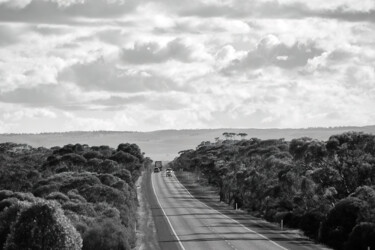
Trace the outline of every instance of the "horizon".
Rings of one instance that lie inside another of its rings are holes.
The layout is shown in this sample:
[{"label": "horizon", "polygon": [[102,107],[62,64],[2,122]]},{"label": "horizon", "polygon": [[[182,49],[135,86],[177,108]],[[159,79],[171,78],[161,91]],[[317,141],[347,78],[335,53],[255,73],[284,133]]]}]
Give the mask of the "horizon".
[{"label": "horizon", "polygon": [[252,1],[232,0],[195,0],[184,3],[166,0],[111,0],[84,1],[78,0],[0,0],[0,133],[33,133],[79,131],[154,131],[178,129],[249,127],[263,129],[362,126],[375,125],[375,114],[370,107],[375,107],[375,48],[372,41],[375,36],[375,2],[371,0],[356,1],[346,0],[325,1],[283,0],[256,0]]},{"label": "horizon", "polygon": [[330,129],[334,130],[335,129],[358,128],[362,128],[375,127],[375,124],[371,125],[357,126],[352,125],[342,126],[317,127],[309,127],[287,128],[250,128],[252,127],[246,128],[201,128],[175,129],[169,128],[171,129],[165,129],[145,131],[138,131],[116,130],[82,130],[60,131],[36,132],[35,133],[31,132],[32,133],[24,132],[0,133],[0,135],[35,135],[48,134],[71,133],[99,133],[103,132],[108,133],[152,133],[156,132],[179,131],[190,131],[213,130],[303,130],[326,129]]}]

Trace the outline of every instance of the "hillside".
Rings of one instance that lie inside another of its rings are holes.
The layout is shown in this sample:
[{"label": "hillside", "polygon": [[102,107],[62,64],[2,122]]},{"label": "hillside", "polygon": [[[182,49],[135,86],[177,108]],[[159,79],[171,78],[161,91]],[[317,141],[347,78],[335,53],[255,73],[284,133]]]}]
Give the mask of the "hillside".
[{"label": "hillside", "polygon": [[135,143],[150,157],[154,160],[172,160],[177,156],[179,151],[187,149],[194,149],[201,141],[213,141],[215,137],[221,136],[225,132],[241,133],[242,132],[248,134],[247,138],[255,137],[261,139],[269,139],[284,138],[288,140],[305,136],[326,141],[331,135],[338,134],[349,131],[362,131],[368,133],[375,134],[375,126],[368,126],[364,127],[345,127],[323,128],[293,129],[208,129],[186,130],[167,130],[148,132],[122,132],[112,131],[80,132],[52,133],[32,134],[0,134],[0,143],[5,142],[25,143],[35,147],[43,146],[45,147],[62,146],[70,143],[73,144],[78,143],[92,145],[107,145],[114,147],[123,142]]}]

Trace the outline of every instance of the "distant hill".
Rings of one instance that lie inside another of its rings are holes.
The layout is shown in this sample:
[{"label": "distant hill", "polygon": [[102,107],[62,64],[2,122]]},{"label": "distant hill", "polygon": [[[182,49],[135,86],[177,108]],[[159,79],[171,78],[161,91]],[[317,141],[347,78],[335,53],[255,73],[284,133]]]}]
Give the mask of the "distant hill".
[{"label": "distant hill", "polygon": [[35,134],[0,134],[0,143],[5,142],[25,143],[35,147],[43,146],[48,147],[59,146],[78,143],[82,144],[95,145],[107,145],[114,147],[123,142],[136,143],[146,155],[155,160],[172,160],[177,156],[179,151],[194,148],[202,141],[214,141],[214,138],[219,137],[223,138],[222,134],[225,132],[242,133],[248,134],[247,138],[274,139],[282,138],[289,140],[306,136],[321,140],[327,140],[331,135],[338,134],[349,131],[361,131],[367,133],[375,134],[375,126],[366,126],[364,127],[344,127],[322,128],[292,129],[208,129],[186,130],[165,130],[149,132],[126,132],[106,131],[84,132],[49,133]]}]

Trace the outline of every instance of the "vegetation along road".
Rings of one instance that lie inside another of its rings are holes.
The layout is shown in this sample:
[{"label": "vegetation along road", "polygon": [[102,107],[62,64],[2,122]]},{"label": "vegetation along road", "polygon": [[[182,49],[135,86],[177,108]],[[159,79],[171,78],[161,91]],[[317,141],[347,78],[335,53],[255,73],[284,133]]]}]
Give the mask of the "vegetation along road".
[{"label": "vegetation along road", "polygon": [[[151,187],[153,190],[158,207],[153,206],[154,210],[155,223],[158,231],[158,239],[162,249],[213,249],[217,250],[254,249],[325,249],[319,246],[305,240],[297,239],[295,235],[288,237],[286,233],[278,229],[260,226],[258,221],[247,218],[246,221],[241,220],[241,223],[213,208],[193,197],[190,193],[178,180],[175,176],[171,177],[166,177],[165,172],[153,173],[151,176]],[[253,225],[251,228],[243,225]]]}]

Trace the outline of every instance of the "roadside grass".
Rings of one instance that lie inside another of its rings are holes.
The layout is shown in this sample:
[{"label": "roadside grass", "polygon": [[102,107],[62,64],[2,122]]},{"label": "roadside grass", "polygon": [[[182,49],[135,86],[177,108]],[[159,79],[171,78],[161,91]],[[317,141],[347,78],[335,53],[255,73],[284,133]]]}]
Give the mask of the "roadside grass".
[{"label": "roadside grass", "polygon": [[156,229],[152,215],[151,209],[146,196],[145,193],[147,189],[146,184],[147,178],[149,174],[150,176],[150,172],[147,168],[139,178],[136,184],[139,203],[137,214],[138,218],[137,219],[138,223],[137,228],[137,241],[135,249],[138,250],[161,250],[157,241]]}]

